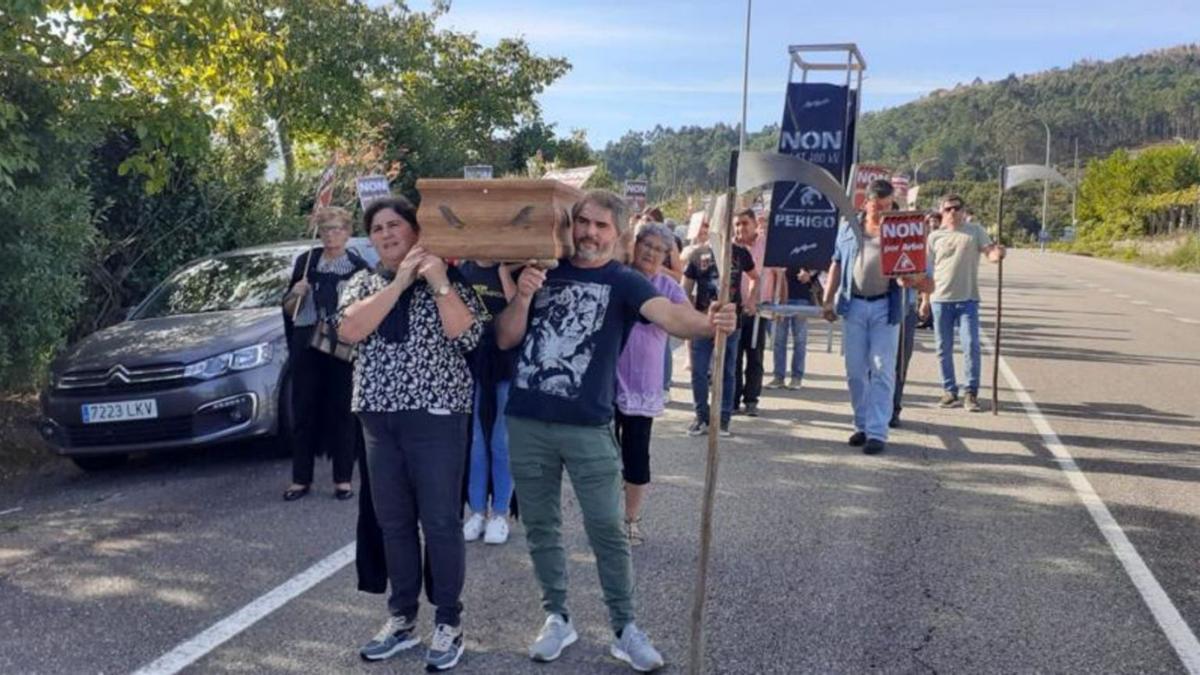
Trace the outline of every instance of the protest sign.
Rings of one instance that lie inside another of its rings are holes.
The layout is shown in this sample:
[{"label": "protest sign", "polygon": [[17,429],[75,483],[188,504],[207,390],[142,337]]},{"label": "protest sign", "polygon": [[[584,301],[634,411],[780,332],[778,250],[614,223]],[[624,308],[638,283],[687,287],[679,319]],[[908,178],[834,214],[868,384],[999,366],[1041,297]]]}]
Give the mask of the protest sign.
[{"label": "protest sign", "polygon": [[390,189],[387,177],[382,175],[369,175],[356,178],[356,188],[361,208],[365,211],[369,204],[377,199],[386,198],[391,196]]},{"label": "protest sign", "polygon": [[468,165],[463,167],[463,178],[481,180],[493,178],[493,165]]},{"label": "protest sign", "polygon": [[925,221],[926,213],[919,211],[898,211],[884,214],[881,229],[881,239],[882,267],[884,275],[889,277],[910,275],[924,273],[926,269],[926,238],[928,233]]},{"label": "protest sign", "polygon": [[706,219],[704,211],[697,211],[691,214],[688,224],[686,238],[690,241],[694,242],[698,235],[702,226]]},{"label": "protest sign", "polygon": [[314,199],[313,210],[320,208],[328,207],[332,201],[334,182],[336,174],[336,160],[332,160],[319,178]]},{"label": "protest sign", "polygon": [[[782,154],[797,156],[822,168],[843,182],[849,165],[851,147],[848,143],[854,122],[849,110],[851,99],[848,87],[833,84],[794,82],[788,85],[778,151]],[[800,266],[814,268],[827,266],[832,256],[839,222],[838,210],[818,189],[797,183],[778,183],[773,186],[765,263],[769,267]]]},{"label": "protest sign", "polygon": [[543,175],[543,179],[556,180],[576,189],[582,189],[584,185],[598,167],[596,165],[566,169],[559,169],[548,171]]},{"label": "protest sign", "polygon": [[644,180],[626,180],[624,186],[624,192],[626,201],[630,203],[635,212],[640,212],[645,209],[647,198],[648,182]]},{"label": "protest sign", "polygon": [[893,199],[899,204],[908,204],[909,178],[906,176],[898,174],[891,177],[891,182],[894,188]]},{"label": "protest sign", "polygon": [[854,174],[854,191],[853,195],[855,210],[862,210],[864,206],[866,191],[872,181],[879,179],[889,179],[892,173],[891,169],[882,165],[868,164],[861,164],[856,167]]}]

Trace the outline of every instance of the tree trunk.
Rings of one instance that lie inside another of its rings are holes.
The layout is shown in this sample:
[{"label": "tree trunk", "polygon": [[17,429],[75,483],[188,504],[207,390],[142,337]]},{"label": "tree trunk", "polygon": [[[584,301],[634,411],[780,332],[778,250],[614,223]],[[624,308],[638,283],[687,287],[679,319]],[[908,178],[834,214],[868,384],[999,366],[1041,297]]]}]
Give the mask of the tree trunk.
[{"label": "tree trunk", "polygon": [[295,161],[292,137],[291,137],[289,125],[284,117],[280,117],[276,119],[276,127],[281,156],[284,163],[284,172],[285,180],[290,184],[295,178]]}]

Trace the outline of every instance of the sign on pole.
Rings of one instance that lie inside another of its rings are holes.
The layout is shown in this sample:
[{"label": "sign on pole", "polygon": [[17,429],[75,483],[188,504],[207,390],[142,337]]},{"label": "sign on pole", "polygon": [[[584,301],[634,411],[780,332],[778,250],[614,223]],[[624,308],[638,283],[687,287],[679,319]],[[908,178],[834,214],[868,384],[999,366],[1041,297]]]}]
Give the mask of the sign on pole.
[{"label": "sign on pole", "polygon": [[856,167],[854,174],[854,188],[853,197],[855,210],[863,210],[867,189],[872,181],[879,179],[889,179],[892,173],[891,169],[882,165],[866,164],[861,164]]},{"label": "sign on pole", "polygon": [[477,179],[482,180],[489,179],[493,179],[493,165],[468,165],[463,167],[463,179]]},{"label": "sign on pole", "polygon": [[918,211],[885,212],[881,228],[881,249],[883,275],[891,277],[923,273],[927,269],[926,240],[928,233],[925,221],[927,214]]},{"label": "sign on pole", "polygon": [[[851,98],[849,87],[824,83],[793,82],[788,84],[778,152],[801,158],[826,170],[840,181],[844,181],[850,162],[851,147],[848,143],[854,119],[847,113]],[[802,183],[779,183],[773,187],[767,240],[771,243],[766,252],[764,265],[768,267],[798,266],[812,268],[826,267],[832,257],[839,221],[838,209],[820,191]]]},{"label": "sign on pole", "polygon": [[598,167],[594,165],[592,166],[580,167],[568,169],[559,169],[548,171],[543,175],[543,179],[551,179],[561,182],[577,189],[582,189],[584,185]]},{"label": "sign on pole", "polygon": [[336,154],[319,178],[315,194],[313,208],[314,211],[320,208],[328,207],[332,201],[334,182],[336,174]]},{"label": "sign on pole", "polygon": [[390,189],[387,177],[382,175],[370,175],[356,178],[356,188],[361,208],[365,211],[369,204],[377,199],[386,198],[391,196]]},{"label": "sign on pole", "polygon": [[626,180],[624,186],[624,192],[627,202],[629,202],[636,212],[640,212],[645,209],[647,198],[648,182],[644,180]]}]

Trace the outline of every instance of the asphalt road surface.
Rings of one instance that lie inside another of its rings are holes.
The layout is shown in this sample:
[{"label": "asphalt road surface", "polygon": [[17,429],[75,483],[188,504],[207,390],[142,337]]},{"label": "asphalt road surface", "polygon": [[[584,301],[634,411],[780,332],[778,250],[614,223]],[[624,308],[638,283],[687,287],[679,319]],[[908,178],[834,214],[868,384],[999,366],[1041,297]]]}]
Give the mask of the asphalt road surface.
[{"label": "asphalt road surface", "polygon": [[[905,423],[882,456],[868,457],[845,445],[849,411],[839,355],[824,353],[824,326],[814,324],[803,390],[765,392],[760,419],[734,418],[735,438],[723,440],[707,628],[708,673],[948,672],[1200,672],[1200,561],[1200,278],[1060,255],[1017,251],[1007,261],[1000,415],[937,409],[940,390],[930,332],[920,332],[906,399]],[[237,673],[421,672],[420,649],[380,665],[359,662],[356,647],[375,633],[384,615],[383,598],[357,592],[345,548],[352,540],[356,505],[332,500],[327,465],[318,472],[320,490],[296,504],[281,501],[289,464],[236,446],[206,453],[140,459],[116,472],[86,475],[64,464],[0,486],[0,673],[122,673],[157,663],[160,672]],[[524,651],[543,619],[519,524],[505,546],[469,545],[464,623],[468,649],[459,673],[619,673],[626,668],[607,656],[607,621],[575,502],[566,500],[566,541],[572,566],[571,608],[582,638],[554,665],[531,664]],[[682,435],[691,414],[683,350],[678,351],[673,405],[655,427],[652,489],[644,520],[649,542],[634,551],[640,621],[678,673],[685,668],[703,476],[704,441]],[[995,307],[994,266],[985,266],[985,332],[990,333]],[[991,383],[990,352],[985,351],[985,387]]]}]

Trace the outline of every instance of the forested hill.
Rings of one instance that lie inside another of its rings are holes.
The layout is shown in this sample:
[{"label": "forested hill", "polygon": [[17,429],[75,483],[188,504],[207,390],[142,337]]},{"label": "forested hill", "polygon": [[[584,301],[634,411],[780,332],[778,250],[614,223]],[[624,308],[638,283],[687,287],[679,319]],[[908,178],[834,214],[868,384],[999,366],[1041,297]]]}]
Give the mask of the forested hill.
[{"label": "forested hill", "polygon": [[[1107,62],[1083,61],[1071,67],[987,83],[980,81],[934,92],[915,102],[864,115],[860,123],[860,157],[863,162],[878,161],[908,173],[916,162],[938,158],[921,166],[921,178],[980,180],[994,177],[1001,163],[1043,162],[1045,150],[1044,120],[1052,131],[1052,161],[1059,166],[1070,167],[1075,139],[1079,140],[1081,167],[1089,158],[1105,156],[1117,148],[1137,147],[1178,137],[1191,140],[1200,137],[1200,44],[1182,46]],[[647,132],[630,131],[597,154],[616,180],[641,176],[651,179],[651,200],[662,200],[683,192],[720,189],[724,182],[729,148],[737,144],[737,127],[721,124],[710,127],[657,128]],[[773,148],[778,138],[778,124],[751,134],[750,146],[755,149]]]},{"label": "forested hill", "polygon": [[950,90],[938,90],[915,102],[862,116],[860,131],[860,157],[902,168],[934,156],[939,159],[922,167],[922,177],[981,179],[994,174],[1001,163],[1043,162],[1045,150],[1045,121],[1052,133],[1052,157],[1055,164],[1065,166],[1071,163],[1074,138],[1079,140],[1081,161],[1123,147],[1135,147],[1175,138],[1194,139],[1200,136],[1200,44],[1177,47],[1106,62],[1082,61],[1069,68],[1023,76],[1011,75],[1001,81],[960,85]]}]

